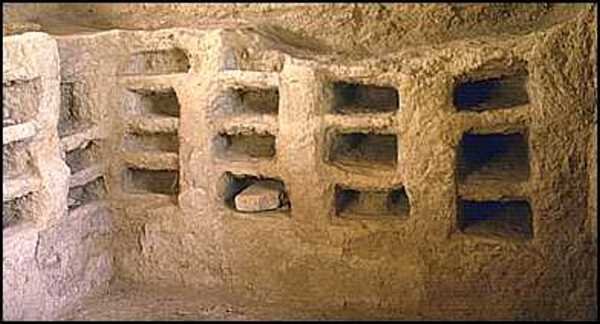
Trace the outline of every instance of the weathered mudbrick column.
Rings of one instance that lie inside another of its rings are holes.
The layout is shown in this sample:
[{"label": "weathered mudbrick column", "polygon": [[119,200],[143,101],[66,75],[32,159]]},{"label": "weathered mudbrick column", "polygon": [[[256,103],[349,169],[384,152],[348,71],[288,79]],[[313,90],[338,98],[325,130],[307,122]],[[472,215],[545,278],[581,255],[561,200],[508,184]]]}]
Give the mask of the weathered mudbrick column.
[{"label": "weathered mudbrick column", "polygon": [[299,225],[299,230],[322,231],[322,225],[328,223],[326,196],[327,188],[320,179],[319,160],[323,135],[320,125],[326,100],[324,78],[309,64],[287,58],[280,76],[280,109],[278,121],[279,127],[279,135],[277,143],[277,150],[279,154],[279,171],[287,181],[286,185],[289,189],[290,200],[292,204],[292,222]]},{"label": "weathered mudbrick column", "polygon": [[[62,152],[64,147],[77,148],[78,138],[59,139],[62,130],[67,128],[60,106],[71,102],[61,97],[61,74],[66,73],[66,81],[73,81],[68,75],[69,69],[61,69],[57,40],[48,35],[40,33],[27,33],[23,35],[6,37],[3,41],[3,278],[3,319],[53,319],[61,309],[95,289],[103,288],[111,275],[111,254],[107,243],[110,230],[110,214],[90,212],[87,206],[78,206],[77,213],[68,213],[68,192],[73,183],[84,183],[88,177],[82,173],[77,177],[70,178],[68,174],[80,166],[69,165],[74,159]],[[95,107],[86,107],[85,116]]]}]

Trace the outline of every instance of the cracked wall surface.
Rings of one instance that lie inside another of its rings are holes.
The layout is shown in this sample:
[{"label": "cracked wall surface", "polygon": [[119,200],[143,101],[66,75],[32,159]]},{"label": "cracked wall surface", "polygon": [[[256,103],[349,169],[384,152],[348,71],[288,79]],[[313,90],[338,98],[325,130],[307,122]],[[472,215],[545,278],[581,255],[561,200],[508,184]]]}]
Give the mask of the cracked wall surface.
[{"label": "cracked wall surface", "polygon": [[[597,319],[595,272],[597,241],[595,169],[596,39],[595,7],[575,12],[565,7],[528,6],[522,13],[511,7],[446,5],[339,6],[356,27],[342,27],[334,33],[357,33],[351,40],[340,41],[339,54],[323,45],[311,46],[313,24],[299,23],[305,38],[291,38],[266,26],[190,26],[152,30],[116,30],[47,36],[37,33],[6,37],[6,41],[31,43],[26,37],[45,37],[55,42],[54,97],[63,92],[61,106],[53,102],[51,144],[60,176],[60,211],[48,211],[48,215],[73,215],[90,234],[75,235],[71,241],[96,242],[71,248],[53,243],[60,233],[72,233],[72,223],[60,223],[37,238],[43,265],[72,280],[55,286],[63,297],[76,282],[86,289],[109,280],[200,291],[208,287],[271,302],[284,302],[300,309],[350,309],[404,319]],[[436,15],[467,26],[474,15],[504,15],[509,20],[524,14],[538,23],[531,31],[499,34],[493,25],[476,25],[490,34],[445,34],[428,27]],[[250,212],[238,209],[233,196],[252,183],[266,180],[278,182],[287,203],[266,211]],[[383,22],[366,31],[356,26],[372,15],[407,15],[407,10],[429,18],[405,33],[384,33]],[[112,20],[104,23],[149,28],[150,20],[136,20],[130,6],[89,5],[76,8]],[[335,5],[290,7],[266,4],[231,16],[284,11],[291,15],[318,10],[328,13]],[[201,10],[183,5],[144,5],[147,14],[158,16],[179,12],[183,20]],[[380,34],[405,40],[404,48],[390,48]],[[16,305],[3,303],[15,319],[31,313]],[[469,86],[489,94],[479,101],[469,94]],[[13,285],[18,275],[3,276],[4,282]],[[77,251],[69,257],[55,256],[57,251]],[[4,16],[19,16],[19,12],[9,7]],[[456,99],[462,88],[469,102]],[[226,7],[202,8],[214,14]],[[126,12],[134,16],[129,20],[119,20]],[[80,261],[88,259],[84,276]],[[60,275],[44,268],[40,274]],[[32,293],[18,289],[25,299]]]},{"label": "cracked wall surface", "polygon": [[[57,131],[60,105],[60,66],[56,40],[44,33],[30,33],[20,36],[3,38],[3,90],[7,90],[4,99],[11,98],[14,102],[3,101],[3,111],[8,109],[8,115],[3,116],[3,143],[4,159],[11,158],[11,145],[27,153],[17,156],[18,160],[29,160],[27,166],[11,172],[15,168],[3,168],[3,319],[51,319],[64,307],[105,283],[111,276],[111,256],[108,247],[110,228],[110,218],[106,211],[92,209],[87,206],[77,213],[68,213],[66,204],[69,185],[69,169],[61,158],[61,149]],[[15,82],[27,83],[38,82],[35,91],[17,91],[9,85]],[[25,108],[32,110],[23,118],[14,118]],[[5,225],[4,219],[11,213],[14,220]]]}]

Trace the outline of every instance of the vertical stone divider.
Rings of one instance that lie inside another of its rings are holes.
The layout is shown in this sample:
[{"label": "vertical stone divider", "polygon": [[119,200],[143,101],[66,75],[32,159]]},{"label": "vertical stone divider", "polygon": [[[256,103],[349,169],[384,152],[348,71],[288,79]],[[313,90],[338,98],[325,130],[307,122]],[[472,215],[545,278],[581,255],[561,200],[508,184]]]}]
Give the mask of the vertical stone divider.
[{"label": "vertical stone divider", "polygon": [[456,227],[456,183],[455,179],[456,169],[456,148],[460,139],[461,130],[453,124],[452,89],[452,78],[445,75],[429,76],[418,74],[402,81],[399,90],[403,98],[402,107],[398,114],[398,134],[400,149],[400,157],[399,166],[402,170],[403,183],[410,192],[411,214],[420,216],[410,220],[415,225],[417,239],[427,241],[430,246],[433,242],[446,240]]},{"label": "vertical stone divider", "polygon": [[39,218],[35,220],[41,224],[54,221],[66,214],[66,199],[69,182],[69,170],[60,157],[60,143],[57,130],[60,106],[60,63],[57,44],[56,40],[47,35],[46,44],[39,42],[35,49],[41,71],[43,90],[42,98],[36,119],[39,130],[38,139],[32,143],[34,153],[32,158],[42,180],[42,187],[39,198]]},{"label": "vertical stone divider", "polygon": [[291,204],[292,218],[303,225],[318,228],[329,224],[327,208],[329,204],[328,184],[321,180],[319,167],[320,163],[319,158],[324,153],[325,147],[318,147],[322,142],[323,132],[321,128],[321,120],[324,113],[326,99],[324,90],[326,85],[324,78],[320,76],[315,69],[286,57],[286,61],[280,76],[279,134],[277,140],[278,167],[287,188]]},{"label": "vertical stone divider", "polygon": [[[206,33],[193,49],[195,52],[190,55],[198,57],[198,64],[193,66],[186,79],[178,85],[176,89],[180,106],[180,117],[178,134],[179,142],[179,188],[178,205],[183,214],[182,220],[193,239],[202,243],[202,248],[194,250],[202,259],[202,268],[196,271],[202,271],[204,277],[200,280],[206,285],[215,285],[220,286],[225,276],[222,272],[227,272],[228,267],[223,265],[222,239],[223,233],[223,222],[218,212],[219,208],[216,203],[216,189],[220,174],[215,169],[212,154],[211,140],[214,135],[213,104],[220,94],[221,86],[218,81],[219,75],[225,66],[224,59],[225,46],[222,41],[221,30],[217,30]],[[216,272],[211,272],[205,269],[220,269]]]},{"label": "vertical stone divider", "polygon": [[211,205],[209,193],[219,175],[211,176],[212,171],[211,146],[211,124],[210,117],[211,104],[219,94],[218,75],[224,65],[222,38],[219,31],[214,31],[206,35],[197,50],[201,52],[199,56],[201,69],[195,69],[191,71],[186,81],[179,85],[178,98],[180,104],[179,145],[179,179],[180,191],[178,200],[180,208],[185,211],[192,211],[196,214],[201,213],[206,213],[205,218],[214,215],[210,207]]},{"label": "vertical stone divider", "polygon": [[124,189],[124,184],[123,173],[126,168],[126,164],[121,155],[121,142],[126,133],[127,126],[126,122],[129,117],[128,107],[131,103],[124,99],[127,92],[127,88],[119,84],[120,76],[116,76],[114,86],[111,86],[112,90],[120,95],[108,98],[106,104],[116,108],[110,112],[109,111],[111,123],[109,128],[107,128],[107,151],[112,152],[120,152],[115,158],[109,159],[107,168],[109,176],[106,182],[110,189],[108,194],[114,208],[119,209],[121,204],[118,202],[125,198],[126,193]]},{"label": "vertical stone divider", "polygon": [[210,185],[209,176],[211,163],[210,158],[209,142],[210,132],[207,111],[215,91],[211,84],[216,78],[216,72],[192,75],[179,85],[177,91],[178,98],[180,105],[180,118],[178,135],[179,141],[179,182],[180,190],[178,199],[179,205],[184,211],[204,212],[208,205],[208,189]]},{"label": "vertical stone divider", "polygon": [[[577,19],[569,27],[563,26],[535,39],[535,44],[527,55],[529,75],[528,88],[531,104],[529,134],[530,162],[529,197],[533,214],[534,236],[530,244],[539,252],[545,270],[536,280],[536,289],[531,291],[531,295],[539,296],[536,302],[540,310],[549,313],[555,318],[568,318],[575,314],[598,313],[589,305],[595,301],[584,296],[596,295],[593,272],[596,261],[586,244],[586,216],[588,209],[586,196],[584,192],[588,191],[589,170],[586,162],[591,130],[594,126],[594,115],[596,108],[595,88],[593,84],[595,63],[591,43],[596,38],[585,30],[590,22]],[[572,305],[567,311],[556,306],[562,304]]]},{"label": "vertical stone divider", "polygon": [[39,33],[28,33],[21,36],[14,36],[3,38],[3,74],[4,80],[27,80],[40,77],[42,88],[37,112],[32,120],[38,131],[32,139],[29,149],[32,154],[32,160],[35,170],[41,181],[41,187],[32,193],[35,195],[33,208],[35,217],[33,221],[39,228],[46,228],[66,214],[66,201],[68,186],[69,169],[60,157],[60,144],[57,129],[60,105],[60,63],[57,44],[56,40],[47,34]]},{"label": "vertical stone divider", "polygon": [[[590,131],[593,126],[594,102],[591,87],[578,80],[591,80],[590,67],[585,65],[580,68],[570,67],[578,73],[567,74],[559,73],[566,69],[559,61],[573,55],[589,56],[586,47],[576,48],[575,43],[569,43],[570,48],[563,47],[561,39],[566,36],[551,35],[548,41],[534,51],[531,55],[529,71],[529,89],[531,100],[531,119],[529,131],[530,165],[531,172],[529,182],[531,207],[533,212],[534,241],[540,242],[547,253],[579,244],[584,237],[587,203],[586,196],[581,193],[588,190],[587,181],[581,181],[589,176],[589,170],[586,166],[586,156],[589,149]],[[574,110],[570,107],[581,107]],[[576,51],[572,55],[570,50]]]}]

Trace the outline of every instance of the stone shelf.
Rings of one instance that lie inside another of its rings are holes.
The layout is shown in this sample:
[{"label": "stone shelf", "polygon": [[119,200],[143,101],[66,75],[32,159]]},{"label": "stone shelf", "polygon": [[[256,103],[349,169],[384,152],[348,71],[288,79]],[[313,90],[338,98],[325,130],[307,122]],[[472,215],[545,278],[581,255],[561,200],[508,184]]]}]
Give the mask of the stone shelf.
[{"label": "stone shelf", "polygon": [[129,120],[129,128],[132,132],[137,133],[176,133],[179,128],[179,118],[175,117],[157,116],[155,117],[143,117],[133,118]]},{"label": "stone shelf", "polygon": [[40,179],[32,175],[25,175],[11,178],[3,178],[3,202],[15,199],[26,195],[39,189],[41,185]]},{"label": "stone shelf", "polygon": [[224,173],[229,171],[235,174],[251,174],[262,175],[271,177],[279,175],[278,167],[275,159],[246,159],[238,161],[233,161],[216,158],[215,168],[216,172]]},{"label": "stone shelf", "polygon": [[3,145],[14,142],[21,141],[25,139],[33,137],[37,134],[37,128],[33,122],[25,122],[25,123],[9,126],[3,127]]},{"label": "stone shelf", "polygon": [[218,81],[219,82],[226,86],[233,87],[244,87],[267,88],[274,88],[279,87],[279,74],[272,72],[241,71],[239,70],[227,70],[220,73]]},{"label": "stone shelf", "polygon": [[390,113],[381,113],[377,114],[369,113],[353,115],[344,115],[328,114],[324,116],[323,120],[324,126],[328,128],[331,127],[341,129],[364,129],[391,130],[396,127],[396,112]]},{"label": "stone shelf", "polygon": [[104,174],[104,165],[98,164],[84,169],[70,176],[70,182],[69,187],[71,188],[81,186],[86,184],[100,177]]},{"label": "stone shelf", "polygon": [[273,115],[240,114],[242,115],[231,116],[224,118],[220,118],[215,121],[215,125],[220,125],[220,129],[227,134],[244,133],[257,133],[261,134],[268,133],[272,135],[277,135],[278,131],[278,121],[277,116]]},{"label": "stone shelf", "polygon": [[126,152],[123,156],[125,162],[129,165],[138,168],[149,170],[179,170],[179,158],[177,153],[167,152]]},{"label": "stone shelf", "polygon": [[323,164],[324,172],[332,182],[339,183],[353,187],[370,188],[380,188],[393,187],[402,183],[401,178],[397,171],[393,170],[370,169],[364,170],[361,168],[353,168],[349,170],[341,168],[337,165],[336,166]]},{"label": "stone shelf", "polygon": [[529,124],[529,119],[531,106],[527,104],[514,107],[509,109],[493,110],[485,111],[476,113],[470,112],[460,112],[457,117],[460,118],[465,129],[473,133],[510,132],[521,130]]},{"label": "stone shelf", "polygon": [[61,145],[63,150],[68,152],[76,149],[80,147],[85,147],[89,142],[97,139],[101,139],[105,138],[105,134],[102,131],[99,126],[94,126],[83,130],[85,131],[80,132],[64,137],[60,139]]},{"label": "stone shelf", "polygon": [[515,183],[514,182],[501,181],[470,181],[466,183],[458,184],[458,196],[459,196],[465,199],[476,201],[493,200],[497,200],[509,197],[528,197],[528,187],[527,183]]},{"label": "stone shelf", "polygon": [[120,77],[118,83],[123,86],[132,91],[140,90],[149,91],[156,91],[167,90],[173,87],[174,84],[179,82],[187,77],[187,73],[175,73],[177,74],[153,75],[147,75],[125,76]]}]

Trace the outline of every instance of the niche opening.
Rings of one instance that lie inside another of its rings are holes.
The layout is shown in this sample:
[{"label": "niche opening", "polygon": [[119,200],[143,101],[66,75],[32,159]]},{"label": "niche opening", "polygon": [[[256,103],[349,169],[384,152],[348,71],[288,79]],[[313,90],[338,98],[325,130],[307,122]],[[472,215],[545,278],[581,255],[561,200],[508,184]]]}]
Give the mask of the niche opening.
[{"label": "niche opening", "polygon": [[404,218],[408,217],[410,210],[410,206],[409,199],[403,187],[394,189],[380,190],[363,190],[347,188],[337,185],[335,189],[335,215],[342,218],[373,219]]},{"label": "niche opening", "polygon": [[478,112],[487,110],[502,109],[522,105],[529,103],[529,99],[526,87],[528,75],[526,71],[524,70],[514,75],[480,80],[459,82],[454,89],[454,104],[459,111],[473,111]]},{"label": "niche opening", "polygon": [[178,194],[179,188],[179,179],[177,171],[165,170],[154,170],[140,169],[131,167],[125,170],[123,182],[125,192],[136,194],[153,194],[174,195]]},{"label": "niche opening", "polygon": [[395,88],[382,86],[355,83],[339,82],[334,82],[333,87],[334,101],[333,112],[343,114],[366,113],[375,113],[392,112],[398,110],[399,100],[398,92]]},{"label": "niche opening", "polygon": [[30,141],[29,139],[21,141],[13,142],[3,145],[3,156],[2,160],[3,168],[3,178],[11,178],[26,174],[33,170],[33,160],[28,148]]},{"label": "niche opening", "polygon": [[331,141],[329,156],[329,161],[334,164],[339,166],[388,169],[395,169],[397,162],[397,140],[395,135],[380,134],[362,133],[357,132],[355,133],[343,133],[333,134]]},{"label": "niche opening", "polygon": [[30,80],[19,80],[5,81],[3,84],[2,100],[3,104],[3,126],[9,126],[26,122],[34,118],[38,111],[42,93],[42,87],[40,77]]},{"label": "niche opening", "polygon": [[130,90],[129,93],[133,95],[131,104],[129,108],[132,113],[152,116],[179,117],[180,113],[180,106],[174,89],[171,88],[163,90]]},{"label": "niche opening", "polygon": [[217,136],[216,145],[217,154],[222,158],[271,158],[275,156],[275,140],[276,142],[275,136],[268,134],[258,134],[254,133],[250,134],[228,134],[222,133]]},{"label": "niche opening", "polygon": [[237,212],[256,213],[271,211],[289,211],[291,206],[284,183],[280,180],[273,178],[245,175],[235,175],[227,171],[219,182],[220,190],[223,201],[226,207]]},{"label": "niche opening", "polygon": [[177,133],[161,133],[141,134],[129,133],[125,135],[124,146],[128,150],[134,152],[157,152],[155,151],[177,153],[179,150],[179,141]]},{"label": "niche opening", "polygon": [[28,194],[8,201],[3,201],[2,216],[2,226],[3,230],[9,227],[11,227],[26,221],[32,220],[34,215],[33,204],[33,192]]},{"label": "niche opening", "polygon": [[278,88],[257,88],[247,87],[249,88],[228,89],[221,94],[216,100],[215,104],[215,108],[218,114],[232,115],[251,114],[262,115],[260,114],[273,115],[277,115],[279,108],[279,92]]},{"label": "niche opening", "polygon": [[459,179],[464,182],[467,181],[479,181],[494,180],[501,181],[518,182],[527,180],[529,176],[529,165],[527,135],[519,133],[507,134],[475,134],[465,133],[460,144],[459,157]]},{"label": "niche opening", "polygon": [[463,233],[468,234],[489,237],[530,240],[533,236],[532,215],[530,206],[527,201],[486,201],[482,202],[461,200],[459,203],[458,218],[458,224],[459,228]]}]

